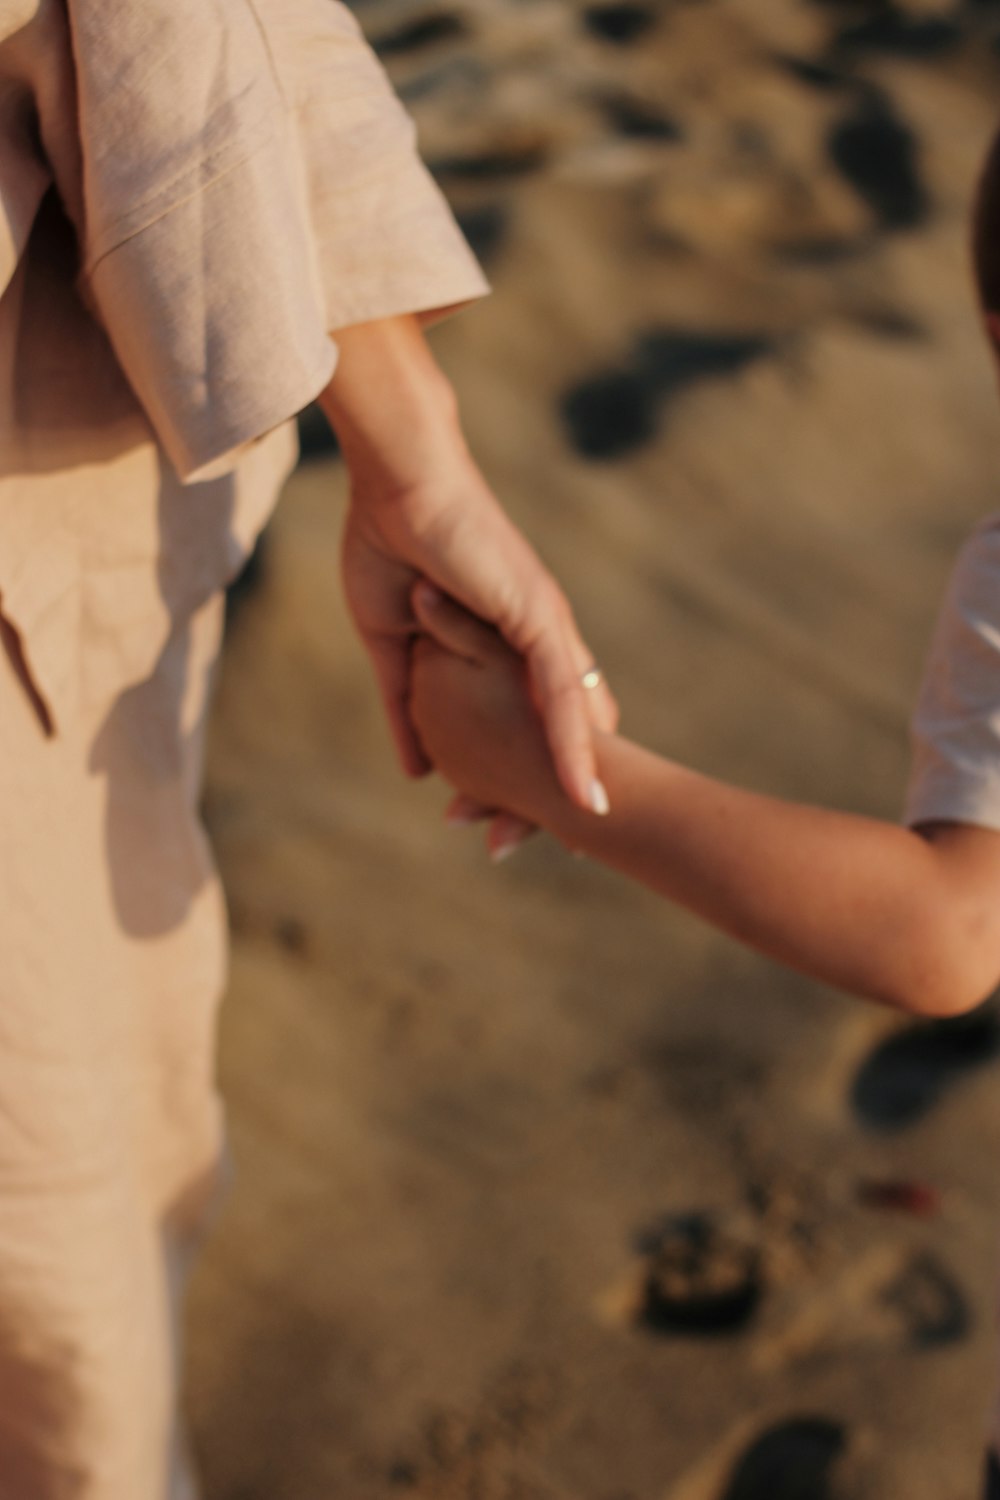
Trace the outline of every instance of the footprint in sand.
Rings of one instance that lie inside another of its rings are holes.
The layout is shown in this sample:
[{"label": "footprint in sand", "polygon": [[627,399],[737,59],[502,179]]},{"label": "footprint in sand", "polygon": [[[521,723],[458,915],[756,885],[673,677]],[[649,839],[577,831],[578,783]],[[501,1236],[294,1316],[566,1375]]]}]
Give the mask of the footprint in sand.
[{"label": "footprint in sand", "polygon": [[1000,1055],[1000,1019],[994,1009],[983,1008],[967,1016],[912,1025],[891,1035],[867,1058],[854,1078],[850,1094],[851,1104],[861,1120],[872,1129],[890,1131],[913,1125],[925,1116],[949,1087],[973,1070],[993,1061]]},{"label": "footprint in sand", "polygon": [[959,1342],[969,1334],[972,1321],[969,1306],[959,1286],[945,1265],[929,1252],[920,1252],[907,1262],[884,1288],[880,1300],[901,1324],[906,1343],[915,1350],[927,1350]]},{"label": "footprint in sand", "polygon": [[763,1433],[743,1455],[718,1500],[832,1500],[831,1481],[835,1464],[846,1446],[845,1430],[841,1425],[829,1419],[818,1417],[803,1417],[789,1420]]},{"label": "footprint in sand", "polygon": [[635,340],[631,359],[618,368],[594,374],[566,393],[561,401],[562,413],[572,445],[583,458],[612,460],[633,452],[655,436],[663,406],[689,384],[734,374],[774,350],[774,340],[765,336],[727,335],[685,330],[649,330]]},{"label": "footprint in sand", "polygon": [[697,1214],[672,1219],[647,1241],[648,1260],[644,1283],[635,1313],[635,1323],[654,1333],[709,1335],[740,1331],[753,1317],[763,1292],[759,1248],[748,1238],[725,1229],[709,1215]]}]

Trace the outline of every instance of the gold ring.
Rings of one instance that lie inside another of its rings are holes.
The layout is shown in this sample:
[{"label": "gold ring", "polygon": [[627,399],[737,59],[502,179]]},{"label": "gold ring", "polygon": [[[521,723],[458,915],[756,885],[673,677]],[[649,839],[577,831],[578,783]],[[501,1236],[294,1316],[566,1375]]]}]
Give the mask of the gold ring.
[{"label": "gold ring", "polygon": [[604,680],[604,675],[600,668],[595,664],[582,674],[580,680],[584,688],[588,690],[593,690],[600,686]]}]

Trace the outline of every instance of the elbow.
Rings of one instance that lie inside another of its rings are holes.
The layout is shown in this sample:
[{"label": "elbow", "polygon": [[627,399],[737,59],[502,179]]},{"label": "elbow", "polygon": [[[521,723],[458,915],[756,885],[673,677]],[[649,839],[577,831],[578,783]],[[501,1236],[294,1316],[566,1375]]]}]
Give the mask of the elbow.
[{"label": "elbow", "polygon": [[1000,921],[990,913],[971,917],[941,909],[916,923],[905,950],[899,953],[896,972],[889,977],[878,998],[897,1008],[924,1019],[950,1019],[969,1014],[985,1002],[1000,983]]},{"label": "elbow", "polygon": [[899,998],[899,1007],[922,1019],[953,1019],[969,1014],[985,1002],[996,988],[1000,974],[995,974],[987,981],[981,981],[974,976],[969,977],[959,965],[953,973],[943,975],[941,979],[909,988]]}]

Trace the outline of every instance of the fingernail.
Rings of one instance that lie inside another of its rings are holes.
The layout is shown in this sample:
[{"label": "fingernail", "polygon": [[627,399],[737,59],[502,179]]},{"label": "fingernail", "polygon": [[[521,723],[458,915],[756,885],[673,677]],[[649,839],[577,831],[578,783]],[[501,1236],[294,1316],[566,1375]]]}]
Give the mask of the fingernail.
[{"label": "fingernail", "polygon": [[610,803],[607,791],[602,782],[596,778],[591,782],[590,791],[590,804],[593,811],[600,816],[607,816],[610,811]]},{"label": "fingernail", "polygon": [[451,827],[459,828],[471,826],[480,820],[478,815],[467,812],[450,812],[445,815],[445,824]]},{"label": "fingernail", "polygon": [[519,841],[511,841],[495,846],[490,852],[490,860],[495,864],[501,863],[509,859],[517,850],[519,846]]}]

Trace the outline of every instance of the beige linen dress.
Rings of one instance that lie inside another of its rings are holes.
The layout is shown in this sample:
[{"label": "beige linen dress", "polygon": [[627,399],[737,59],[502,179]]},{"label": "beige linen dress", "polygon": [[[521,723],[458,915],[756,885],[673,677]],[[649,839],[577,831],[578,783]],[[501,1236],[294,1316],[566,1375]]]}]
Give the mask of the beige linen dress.
[{"label": "beige linen dress", "polygon": [[223,1176],[223,1121],[214,1081],[215,1018],[227,966],[224,903],[197,811],[205,715],[223,625],[223,588],[244,561],[295,458],[294,414],[322,390],[336,366],[336,328],[407,310],[430,322],[491,290],[417,150],[415,128],[345,5],[320,0],[0,0],[0,1069],[0,1500],[180,1500],[195,1493],[175,1428],[177,1302],[192,1248]]}]

